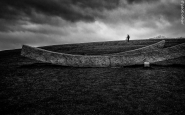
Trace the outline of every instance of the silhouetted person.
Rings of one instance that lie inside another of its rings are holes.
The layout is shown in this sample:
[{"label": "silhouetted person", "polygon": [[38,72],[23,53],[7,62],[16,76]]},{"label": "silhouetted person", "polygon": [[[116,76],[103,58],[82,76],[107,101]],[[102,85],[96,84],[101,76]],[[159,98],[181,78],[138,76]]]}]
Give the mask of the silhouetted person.
[{"label": "silhouetted person", "polygon": [[127,41],[129,42],[130,37],[131,36],[127,35]]}]

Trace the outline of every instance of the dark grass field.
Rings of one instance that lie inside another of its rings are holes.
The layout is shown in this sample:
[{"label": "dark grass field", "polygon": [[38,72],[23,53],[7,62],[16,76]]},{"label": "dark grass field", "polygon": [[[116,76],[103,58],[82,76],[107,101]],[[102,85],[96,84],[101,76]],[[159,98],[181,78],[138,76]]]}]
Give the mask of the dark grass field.
[{"label": "dark grass field", "polygon": [[[149,68],[144,68],[143,65],[138,65],[119,68],[82,68],[66,67],[39,62],[20,56],[20,49],[15,50],[0,51],[0,105],[1,103],[0,114],[4,115],[8,114],[9,115],[13,114],[18,115],[41,115],[45,114],[52,115],[106,115],[148,115],[146,114],[155,115],[181,115],[185,114],[185,57],[158,63],[153,65]],[[151,40],[137,40],[127,43],[123,41],[106,42],[79,44],[59,45],[43,47],[45,49],[53,51],[75,54],[92,55],[97,55],[109,53],[114,53],[134,49],[160,41],[160,40],[151,39]],[[185,42],[185,39],[167,39],[165,47],[171,46]],[[171,65],[164,66],[165,63],[169,63]]]}]

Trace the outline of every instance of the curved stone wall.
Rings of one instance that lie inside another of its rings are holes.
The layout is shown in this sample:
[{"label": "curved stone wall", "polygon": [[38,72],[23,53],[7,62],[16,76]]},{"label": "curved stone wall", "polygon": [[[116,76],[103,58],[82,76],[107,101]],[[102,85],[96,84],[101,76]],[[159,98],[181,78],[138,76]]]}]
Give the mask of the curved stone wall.
[{"label": "curved stone wall", "polygon": [[103,54],[105,55],[109,55],[107,56],[114,55],[131,55],[137,53],[148,52],[158,49],[162,49],[163,48],[165,44],[165,40],[163,40],[154,44],[149,45],[144,47],[133,50],[131,50],[123,52],[108,54]]},{"label": "curved stone wall", "polygon": [[132,54],[119,55],[103,56],[93,56],[87,55],[89,56],[79,55],[74,55],[61,53],[53,52],[29,46],[23,45],[21,55],[29,58],[44,62],[56,64],[65,66],[82,67],[118,67],[132,65],[138,64],[142,64],[147,61],[148,62],[152,63],[156,62],[170,59],[177,58],[181,56],[185,56],[185,43],[171,47],[159,50],[155,50],[150,52],[144,52]]}]

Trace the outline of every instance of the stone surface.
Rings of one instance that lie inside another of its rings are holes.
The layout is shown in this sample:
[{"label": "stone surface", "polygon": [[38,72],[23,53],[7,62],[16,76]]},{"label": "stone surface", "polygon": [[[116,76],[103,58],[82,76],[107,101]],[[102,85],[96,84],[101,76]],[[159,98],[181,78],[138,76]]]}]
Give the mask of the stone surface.
[{"label": "stone surface", "polygon": [[165,40],[163,40],[154,44],[149,45],[144,47],[133,50],[131,50],[123,52],[116,53],[110,54],[104,54],[107,55],[130,55],[131,54],[132,55],[133,54],[145,52],[149,52],[157,49],[162,49],[163,48],[165,44]]},{"label": "stone surface", "polygon": [[61,53],[53,52],[29,46],[23,45],[21,55],[29,58],[44,62],[56,64],[65,66],[82,67],[119,67],[138,64],[143,64],[144,62],[148,62],[153,63],[170,59],[177,58],[183,56],[185,56],[185,43],[171,47],[159,50],[154,50],[150,52],[144,52],[129,54],[121,55],[101,56],[97,56],[85,55],[87,56],[81,55],[74,55]]}]

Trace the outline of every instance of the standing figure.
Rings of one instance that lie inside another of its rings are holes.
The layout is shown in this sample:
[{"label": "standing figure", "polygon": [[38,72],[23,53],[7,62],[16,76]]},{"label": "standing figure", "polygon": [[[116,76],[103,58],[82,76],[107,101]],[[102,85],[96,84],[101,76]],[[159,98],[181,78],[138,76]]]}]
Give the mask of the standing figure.
[{"label": "standing figure", "polygon": [[127,41],[129,42],[130,37],[131,36],[127,35]]}]

